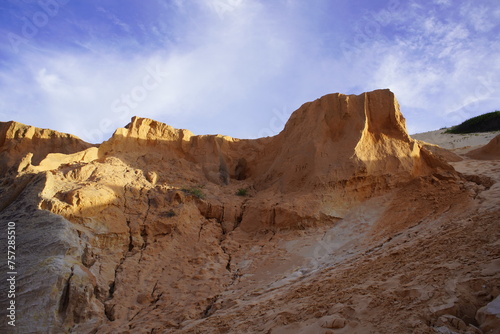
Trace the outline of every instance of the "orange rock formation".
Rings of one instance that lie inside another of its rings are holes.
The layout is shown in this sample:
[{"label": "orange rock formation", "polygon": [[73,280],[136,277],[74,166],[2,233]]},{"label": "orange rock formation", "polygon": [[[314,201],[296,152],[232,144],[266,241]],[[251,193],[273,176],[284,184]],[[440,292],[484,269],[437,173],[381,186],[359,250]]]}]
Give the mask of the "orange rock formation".
[{"label": "orange rock formation", "polygon": [[[293,113],[280,135],[253,140],[242,140],[219,135],[199,136],[149,119],[134,117],[126,127],[118,129],[109,140],[99,145],[90,145],[73,136],[11,122],[0,124],[0,224],[15,221],[18,227],[19,277],[17,332],[132,333],[316,333],[321,331],[329,333],[479,333],[495,326],[489,303],[500,293],[499,208],[492,199],[498,192],[499,167],[493,160],[489,175],[469,173],[476,160],[456,161],[456,169],[442,159],[444,149],[432,150],[409,136],[396,99],[388,89],[357,95],[331,94],[305,104]],[[2,291],[0,304],[4,306],[6,294]]]}]

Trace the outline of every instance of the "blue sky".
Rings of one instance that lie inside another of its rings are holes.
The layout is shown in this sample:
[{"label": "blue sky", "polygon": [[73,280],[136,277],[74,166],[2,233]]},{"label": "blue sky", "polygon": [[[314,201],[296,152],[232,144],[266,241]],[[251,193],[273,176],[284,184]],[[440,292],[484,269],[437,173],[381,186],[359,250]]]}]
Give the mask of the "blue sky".
[{"label": "blue sky", "polygon": [[0,121],[14,120],[27,124],[75,134],[90,142],[107,140],[115,128],[125,126],[133,115],[152,118],[179,128],[186,128],[197,134],[223,134],[241,138],[253,138],[275,134],[280,131],[290,114],[302,104],[330,93],[356,94],[380,88],[389,88],[396,93],[410,133],[422,132],[456,124],[475,115],[500,109],[500,2],[496,0],[308,0],[118,0],[2,0],[0,4]]}]

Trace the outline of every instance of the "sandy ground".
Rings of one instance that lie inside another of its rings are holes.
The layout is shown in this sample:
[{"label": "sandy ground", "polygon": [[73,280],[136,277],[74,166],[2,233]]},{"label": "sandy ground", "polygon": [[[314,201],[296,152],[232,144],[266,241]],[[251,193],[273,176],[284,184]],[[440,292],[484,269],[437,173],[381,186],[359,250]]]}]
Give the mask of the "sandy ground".
[{"label": "sandy ground", "polygon": [[[500,134],[500,131],[483,133],[474,133],[462,135],[458,134],[449,134],[444,132],[447,130],[437,130],[411,135],[412,138],[426,142],[432,144],[438,145],[444,148],[453,150],[456,149],[464,149],[474,148],[480,146],[485,145],[492,139],[497,135]],[[464,153],[464,151],[461,151],[457,153]]]}]

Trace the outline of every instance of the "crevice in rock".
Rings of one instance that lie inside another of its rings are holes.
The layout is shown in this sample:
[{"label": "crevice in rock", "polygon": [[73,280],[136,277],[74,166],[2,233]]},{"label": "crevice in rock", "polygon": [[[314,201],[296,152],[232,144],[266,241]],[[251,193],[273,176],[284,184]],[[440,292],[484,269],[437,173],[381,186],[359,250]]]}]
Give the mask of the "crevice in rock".
[{"label": "crevice in rock", "polygon": [[133,249],[134,248],[133,241],[132,233],[130,225],[130,220],[127,220],[127,224],[129,236],[129,239],[128,252],[131,252]]},{"label": "crevice in rock", "polygon": [[225,205],[223,202],[222,207],[222,213],[220,218],[218,219],[217,220],[220,225],[221,225],[222,229],[223,236],[224,235],[228,232],[225,229],[223,224],[225,216]]},{"label": "crevice in rock", "polygon": [[59,314],[63,317],[65,317],[66,312],[68,308],[70,299],[71,281],[72,278],[74,274],[74,267],[71,267],[71,271],[69,276],[67,280],[66,281],[63,291],[61,295],[59,306]]},{"label": "crevice in rock", "polygon": [[158,280],[157,280],[152,290],[151,295],[152,298],[155,298],[155,300],[153,303],[155,303],[159,300],[159,296],[160,298],[162,294],[161,292],[158,296],[155,297],[155,292],[157,288],[158,282]]},{"label": "crevice in rock", "polygon": [[126,215],[127,214],[126,210],[128,206],[127,205],[127,198],[126,194],[127,190],[127,186],[125,185],[123,189],[123,211]]},{"label": "crevice in rock", "polygon": [[141,251],[145,249],[147,246],[147,235],[146,226],[142,225],[140,234],[142,239],[143,239],[143,243],[141,247]]},{"label": "crevice in rock", "polygon": [[115,269],[114,273],[114,277],[112,282],[110,283],[108,293],[108,300],[109,300],[113,299],[115,290],[116,288],[116,281],[118,273],[126,258],[125,255],[121,258],[120,262]]},{"label": "crevice in rock", "polygon": [[143,258],[143,250],[142,248],[140,252],[140,256],[138,262],[138,263],[142,263],[141,262]]},{"label": "crevice in rock", "polygon": [[276,234],[276,231],[275,230],[271,230],[272,235],[268,241],[268,243],[272,241]]},{"label": "crevice in rock", "polygon": [[276,221],[276,206],[273,206],[271,216],[271,222],[270,220],[271,225],[274,229]]},{"label": "crevice in rock", "polygon": [[163,294],[164,293],[159,293],[161,294],[157,294],[159,295],[153,300],[151,304],[156,304],[161,298]]},{"label": "crevice in rock", "polygon": [[141,248],[141,250],[142,250],[146,248],[148,244],[148,238],[146,228],[146,223],[149,216],[150,211],[152,203],[152,199],[149,196],[149,192],[148,195],[148,199],[147,197],[148,205],[145,216],[144,217],[143,223],[141,225],[141,236],[143,240],[143,244]]},{"label": "crevice in rock", "polygon": [[225,248],[222,248],[225,254],[226,253],[228,256],[228,261],[226,265],[226,270],[231,273],[231,254],[227,253]]},{"label": "crevice in rock", "polygon": [[222,250],[228,257],[228,260],[225,268],[230,275],[231,280],[228,286],[232,286],[236,281],[241,276],[238,268],[234,273],[231,267],[232,259],[232,257],[230,253],[227,248],[221,245],[225,238],[225,236],[224,236],[220,239],[219,243]]},{"label": "crevice in rock", "polygon": [[110,321],[114,321],[115,319],[113,312],[115,306],[114,304],[109,307],[106,306],[105,309],[105,314],[106,318]]},{"label": "crevice in rock", "polygon": [[220,297],[220,295],[216,295],[209,300],[209,303],[205,310],[204,310],[202,318],[207,318],[215,312],[215,311],[213,308],[215,304],[218,300]]},{"label": "crevice in rock", "polygon": [[138,315],[144,310],[142,309],[140,309],[137,313],[132,316],[129,321],[129,329],[133,329],[131,327],[132,325],[130,324],[137,316]]},{"label": "crevice in rock", "polygon": [[[113,281],[109,286],[109,290],[108,295],[109,293],[109,299],[112,299],[114,294],[115,288],[115,281]],[[116,277],[116,271],[115,273],[115,279]]]},{"label": "crevice in rock", "polygon": [[246,204],[248,201],[248,199],[245,199],[241,205],[239,214],[238,215],[236,218],[236,221],[234,226],[234,230],[239,227],[243,219],[244,214],[246,209]]}]

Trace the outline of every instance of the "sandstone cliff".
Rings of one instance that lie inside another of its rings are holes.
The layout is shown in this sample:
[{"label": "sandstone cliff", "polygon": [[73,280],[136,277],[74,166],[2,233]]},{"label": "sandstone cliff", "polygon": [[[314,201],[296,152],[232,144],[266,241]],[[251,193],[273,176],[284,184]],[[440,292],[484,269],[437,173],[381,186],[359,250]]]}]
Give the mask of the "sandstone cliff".
[{"label": "sandstone cliff", "polygon": [[69,154],[82,151],[92,146],[92,145],[81,140],[75,136],[58,132],[53,130],[36,128],[32,126],[28,126],[17,122],[12,121],[10,122],[0,122],[0,154],[2,158],[0,161],[0,177],[5,175],[11,168],[19,168],[14,172],[20,172],[30,164],[38,165],[49,153],[56,153]]},{"label": "sandstone cliff", "polygon": [[[435,328],[462,328],[463,332],[476,330],[475,312],[499,294],[500,272],[498,268],[498,208],[485,198],[497,192],[497,174],[477,177],[462,174],[407,134],[405,122],[393,93],[386,89],[357,95],[329,94],[296,110],[279,135],[255,140],[242,140],[219,135],[201,136],[148,119],[136,117],[124,128],[118,129],[108,141],[94,147],[73,136],[11,122],[0,124],[0,155],[1,161],[0,222],[15,221],[18,227],[19,258],[18,325],[14,328],[0,327],[17,333],[31,332],[119,333],[182,332],[191,333],[250,332],[314,332],[335,329],[335,333],[425,332]],[[1,292],[0,303],[4,306],[6,293]]]}]

